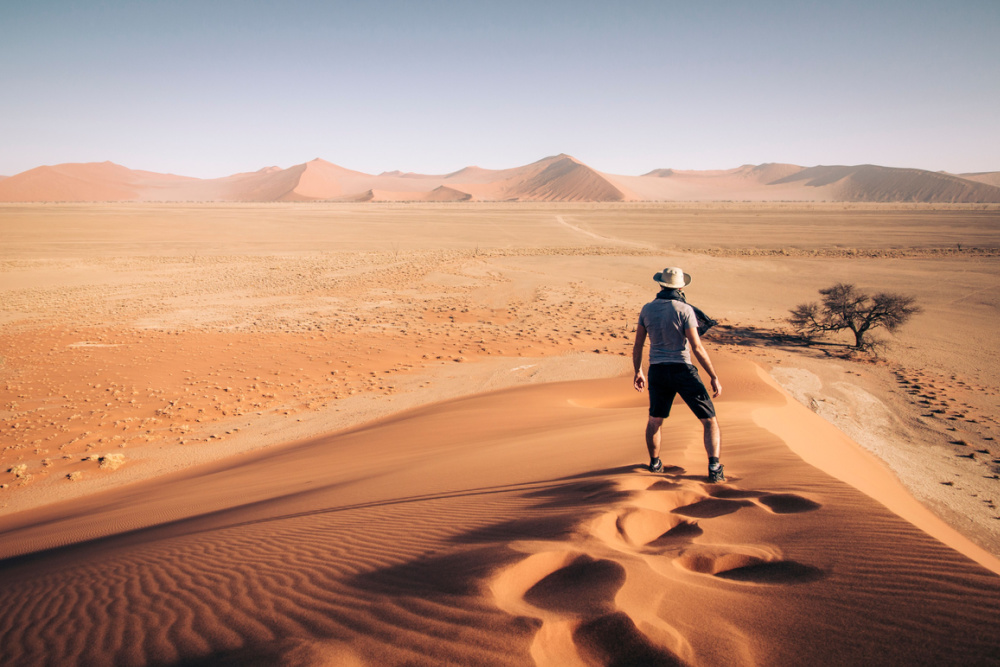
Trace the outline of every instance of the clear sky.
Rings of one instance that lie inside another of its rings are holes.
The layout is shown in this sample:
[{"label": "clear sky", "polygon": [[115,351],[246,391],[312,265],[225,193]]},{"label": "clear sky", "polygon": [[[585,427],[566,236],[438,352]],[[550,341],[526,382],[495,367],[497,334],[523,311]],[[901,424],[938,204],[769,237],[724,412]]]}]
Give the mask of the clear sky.
[{"label": "clear sky", "polygon": [[473,164],[492,169],[518,166],[563,151],[605,173],[638,174],[657,168],[715,169],[767,162],[804,164],[869,164],[959,172],[1000,170],[1000,1],[764,0],[759,2],[534,0],[470,1],[168,0],[27,0],[0,5],[0,174],[10,175],[43,164],[110,160],[134,168],[211,178],[273,165],[287,167],[318,157],[370,174],[390,170],[445,173]]}]

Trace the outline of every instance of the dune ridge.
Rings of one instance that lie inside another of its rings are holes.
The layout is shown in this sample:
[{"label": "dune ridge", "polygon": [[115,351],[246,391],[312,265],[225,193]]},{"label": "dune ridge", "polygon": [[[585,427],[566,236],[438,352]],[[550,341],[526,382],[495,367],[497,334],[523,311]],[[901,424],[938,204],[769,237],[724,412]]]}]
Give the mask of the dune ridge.
[{"label": "dune ridge", "polygon": [[[718,360],[732,391],[719,403],[726,425],[730,484],[706,485],[695,419],[672,420],[664,475],[649,475],[639,464],[643,400],[620,378],[526,386],[434,405],[351,430],[37,511],[17,528],[4,529],[5,560],[0,561],[0,659],[7,665],[40,662],[160,664],[471,664],[845,664],[984,663],[1000,648],[994,622],[1000,612],[1000,579],[852,487],[801,461],[780,437],[753,422],[756,410],[781,410],[789,401],[748,362],[723,354]],[[818,417],[800,409],[783,415],[807,428]],[[9,557],[17,543],[33,545],[31,556]],[[809,446],[823,447],[822,433]]]},{"label": "dune ridge", "polygon": [[586,202],[658,201],[831,201],[865,202],[1000,203],[1000,172],[956,175],[915,169],[890,168],[873,165],[803,167],[790,164],[770,163],[723,170],[692,171],[657,169],[637,177],[601,173],[569,155],[559,154],[519,167],[497,170],[468,167],[441,176],[394,171],[372,175],[354,171],[319,158],[284,169],[272,167],[215,179],[200,179],[134,170],[108,162],[43,166],[5,178],[0,183],[0,202],[195,201],[243,202],[494,201]]}]

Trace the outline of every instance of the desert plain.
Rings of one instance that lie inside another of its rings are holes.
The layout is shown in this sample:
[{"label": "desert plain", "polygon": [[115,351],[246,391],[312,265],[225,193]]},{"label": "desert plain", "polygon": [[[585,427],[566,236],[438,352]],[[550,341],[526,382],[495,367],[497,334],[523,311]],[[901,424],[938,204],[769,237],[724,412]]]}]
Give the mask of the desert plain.
[{"label": "desert plain", "polygon": [[[525,665],[994,664],[1000,652],[1000,346],[1000,205],[817,203],[154,203],[0,204],[0,665],[493,664]],[[631,351],[638,309],[657,293],[652,274],[676,265],[693,275],[687,298],[721,323],[704,337],[724,387],[718,405],[728,483],[708,485],[698,421],[680,403],[664,428],[664,474],[645,471],[645,397],[631,389]],[[785,322],[789,310],[836,282],[913,295],[923,311],[885,340],[877,356],[846,355],[845,338],[804,341]]]}]

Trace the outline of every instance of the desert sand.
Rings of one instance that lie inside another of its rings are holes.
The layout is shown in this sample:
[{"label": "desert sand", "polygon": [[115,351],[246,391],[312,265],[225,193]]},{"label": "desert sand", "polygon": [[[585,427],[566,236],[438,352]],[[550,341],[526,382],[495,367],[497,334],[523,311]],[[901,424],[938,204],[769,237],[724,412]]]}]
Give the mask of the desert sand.
[{"label": "desert sand", "polygon": [[[0,465],[0,664],[988,664],[1000,653],[1000,449],[997,445],[1000,210],[980,205],[771,204],[117,204],[0,206]],[[631,390],[630,353],[636,312],[657,291],[651,274],[671,264],[693,274],[688,299],[721,321],[705,340],[725,386],[718,404],[728,484],[708,485],[698,422],[681,405],[664,428],[664,474],[645,472],[645,398]],[[807,346],[783,324],[787,310],[838,280],[915,295],[924,311],[893,336],[877,359],[844,358],[837,339]]]}]

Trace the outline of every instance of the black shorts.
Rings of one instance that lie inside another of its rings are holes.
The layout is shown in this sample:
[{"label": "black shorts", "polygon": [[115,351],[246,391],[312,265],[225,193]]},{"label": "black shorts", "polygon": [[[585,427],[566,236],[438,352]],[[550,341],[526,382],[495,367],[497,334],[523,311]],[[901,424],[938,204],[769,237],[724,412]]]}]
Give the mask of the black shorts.
[{"label": "black shorts", "polygon": [[653,417],[665,418],[669,416],[671,406],[676,395],[679,394],[698,419],[713,418],[716,414],[711,398],[700,378],[697,370],[694,365],[679,363],[672,364],[654,364],[649,367],[648,384],[650,399],[649,415]]}]

